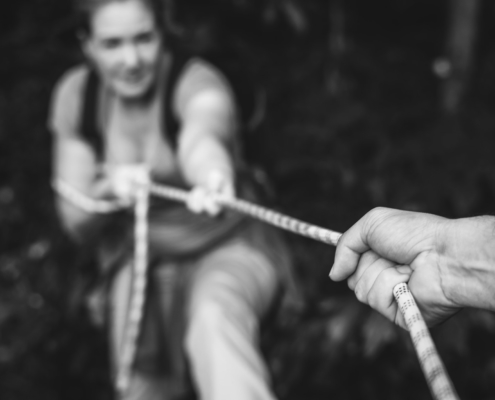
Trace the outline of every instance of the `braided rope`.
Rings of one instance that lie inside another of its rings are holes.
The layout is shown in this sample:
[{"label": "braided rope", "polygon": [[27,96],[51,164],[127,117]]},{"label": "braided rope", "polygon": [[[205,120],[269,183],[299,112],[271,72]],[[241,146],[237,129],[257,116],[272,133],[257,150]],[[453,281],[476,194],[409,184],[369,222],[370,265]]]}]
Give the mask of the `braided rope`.
[{"label": "braided rope", "polygon": [[131,296],[125,329],[120,361],[119,365],[116,385],[118,390],[122,395],[128,390],[132,371],[132,366],[136,353],[141,323],[143,316],[148,274],[147,275],[148,263],[148,221],[149,195],[148,188],[144,185],[137,188],[136,201],[134,208],[135,218],[135,227],[134,234],[135,240],[133,276],[131,292]]},{"label": "braided rope", "polygon": [[422,369],[427,382],[434,399],[439,400],[458,400],[459,398],[443,365],[425,322],[411,292],[406,283],[402,283],[395,286],[393,292],[401,312],[404,317],[407,326],[417,355]]},{"label": "braided rope", "polygon": [[[136,257],[135,280],[140,282],[133,284],[133,295],[134,299],[130,307],[126,338],[124,342],[122,363],[117,384],[119,389],[125,391],[129,383],[132,364],[136,349],[142,315],[146,285],[146,267],[137,261],[139,256],[146,264],[146,243],[138,245],[138,241],[146,242],[146,210],[148,206],[148,194],[180,202],[186,203],[189,193],[183,190],[163,185],[151,184],[145,189],[140,190],[136,207]],[[445,369],[419,309],[406,283],[402,283],[394,287],[393,292],[400,310],[404,317],[421,366],[434,400],[460,400]],[[282,229],[328,244],[336,246],[342,234],[338,232],[315,226],[243,200],[216,196],[215,200],[225,207],[245,214]],[[117,202],[97,201],[87,198],[79,192],[65,184],[61,185],[59,181],[54,184],[54,188],[65,198],[89,212],[108,212],[122,208],[122,204]]]},{"label": "braided rope", "polygon": [[[219,196],[214,197],[222,206],[250,216],[272,225],[293,233],[313,239],[331,245],[336,246],[341,235],[340,233],[307,223],[277,212],[244,200]],[[166,186],[152,184],[150,187],[150,192],[158,196],[181,202],[186,202],[188,195],[186,191]]]}]

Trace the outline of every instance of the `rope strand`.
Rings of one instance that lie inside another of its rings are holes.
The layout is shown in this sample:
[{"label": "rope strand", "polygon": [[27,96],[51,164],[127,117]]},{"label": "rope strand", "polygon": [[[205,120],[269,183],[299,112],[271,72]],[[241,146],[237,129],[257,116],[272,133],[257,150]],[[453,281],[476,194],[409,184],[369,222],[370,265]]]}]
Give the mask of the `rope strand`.
[{"label": "rope strand", "polygon": [[116,381],[117,390],[123,395],[128,390],[132,373],[132,365],[134,361],[140,332],[141,322],[143,317],[148,274],[148,222],[147,218],[149,205],[149,192],[147,186],[141,186],[137,189],[136,198],[136,202],[134,207],[135,219],[135,227],[134,234],[135,240],[133,278],[131,285],[131,296],[125,329],[120,362],[118,368],[117,383]]},{"label": "rope strand", "polygon": [[422,369],[434,399],[439,400],[460,400],[447,373],[432,339],[429,331],[411,292],[406,283],[401,283],[395,286],[393,292],[401,312],[408,328],[417,355]]},{"label": "rope strand", "polygon": [[[225,207],[247,215],[272,225],[299,235],[304,236],[331,245],[336,246],[342,234],[337,232],[304,222],[277,212],[241,199],[234,199],[215,196],[215,200]],[[178,189],[166,186],[152,184],[150,187],[150,193],[157,195],[157,196],[185,203],[187,200],[188,192]]]}]

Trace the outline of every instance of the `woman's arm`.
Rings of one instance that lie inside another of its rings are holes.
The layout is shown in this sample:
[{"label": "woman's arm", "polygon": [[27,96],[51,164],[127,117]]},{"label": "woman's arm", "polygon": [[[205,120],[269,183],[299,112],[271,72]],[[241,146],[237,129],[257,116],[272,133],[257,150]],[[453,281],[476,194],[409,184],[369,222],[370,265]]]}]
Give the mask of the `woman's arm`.
[{"label": "woman's arm", "polygon": [[[68,71],[57,84],[54,90],[49,118],[49,127],[53,134],[53,179],[63,181],[83,194],[96,199],[103,199],[111,197],[111,186],[109,180],[102,172],[93,149],[81,137],[79,130],[80,113],[85,84],[88,72],[86,68],[82,66]],[[87,213],[73,205],[61,196],[57,196],[56,200],[61,222],[71,236],[78,240],[82,240],[91,236],[99,228],[106,218],[101,215]]]},{"label": "woman's arm", "polygon": [[[88,197],[95,199],[109,199],[114,198],[111,181],[102,171],[95,158],[93,150],[87,143],[75,137],[56,135],[54,146],[54,179],[61,180]],[[81,241],[91,238],[104,224],[109,217],[105,215],[89,213],[79,208],[61,196],[56,196],[57,207],[63,226],[74,239]]]},{"label": "woman's arm", "polygon": [[233,101],[223,92],[212,90],[205,90],[192,97],[183,110],[181,117],[182,122],[178,145],[178,157],[184,175],[187,181],[192,185],[208,186],[209,177],[213,171],[220,172],[228,181],[233,182],[234,178],[233,156],[231,151],[233,144],[233,136],[235,132],[235,122],[233,117],[234,107]]},{"label": "woman's arm", "polygon": [[235,183],[235,168],[234,151],[236,143],[237,124],[236,117],[237,112],[234,96],[230,87],[225,79],[218,70],[206,63],[198,61],[188,68],[178,85],[175,98],[175,110],[181,124],[181,128],[178,140],[178,157],[182,172],[188,183],[200,190],[195,192],[199,196],[191,196],[189,207],[194,211],[200,211],[205,210],[213,215],[219,212],[219,206],[213,203],[208,204],[208,197],[202,196],[201,189],[226,196],[233,196]]}]

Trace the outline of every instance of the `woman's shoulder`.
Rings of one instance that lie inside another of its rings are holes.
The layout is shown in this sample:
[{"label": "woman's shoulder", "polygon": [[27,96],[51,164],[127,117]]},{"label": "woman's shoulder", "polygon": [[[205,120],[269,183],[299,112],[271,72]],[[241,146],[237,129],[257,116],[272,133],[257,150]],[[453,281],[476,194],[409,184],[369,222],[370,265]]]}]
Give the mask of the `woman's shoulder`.
[{"label": "woman's shoulder", "polygon": [[78,65],[67,70],[59,79],[56,83],[53,92],[51,102],[50,113],[48,122],[51,129],[57,132],[69,132],[75,130],[81,109],[82,99],[87,78],[90,69],[85,65]]},{"label": "woman's shoulder", "polygon": [[64,72],[57,82],[54,89],[55,94],[59,96],[74,95],[81,94],[84,88],[89,72],[88,66],[84,64],[80,64],[70,68]]},{"label": "woman's shoulder", "polygon": [[229,87],[229,83],[226,77],[218,67],[205,59],[198,57],[191,57],[186,63],[181,74],[180,81],[191,84],[194,84],[202,86],[215,86],[221,88]]},{"label": "woman's shoulder", "polygon": [[219,93],[234,102],[234,97],[232,88],[228,80],[221,70],[211,63],[206,60],[199,57],[191,57],[185,64],[181,72],[175,85],[174,94],[174,102],[176,111],[182,110],[184,106],[192,97],[201,92],[208,91],[212,91]]}]

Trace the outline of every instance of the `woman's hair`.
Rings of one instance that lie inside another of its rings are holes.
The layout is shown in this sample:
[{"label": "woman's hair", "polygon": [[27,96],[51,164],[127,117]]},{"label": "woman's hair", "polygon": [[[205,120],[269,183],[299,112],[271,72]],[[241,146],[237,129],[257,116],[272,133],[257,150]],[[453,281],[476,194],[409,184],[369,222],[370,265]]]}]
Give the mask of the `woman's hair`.
[{"label": "woman's hair", "polygon": [[149,9],[154,17],[156,24],[160,29],[162,26],[162,10],[160,6],[161,0],[74,0],[74,4],[78,22],[78,31],[84,35],[89,35],[91,32],[91,26],[90,22],[93,14],[101,7],[107,4],[131,1],[139,1]]}]

